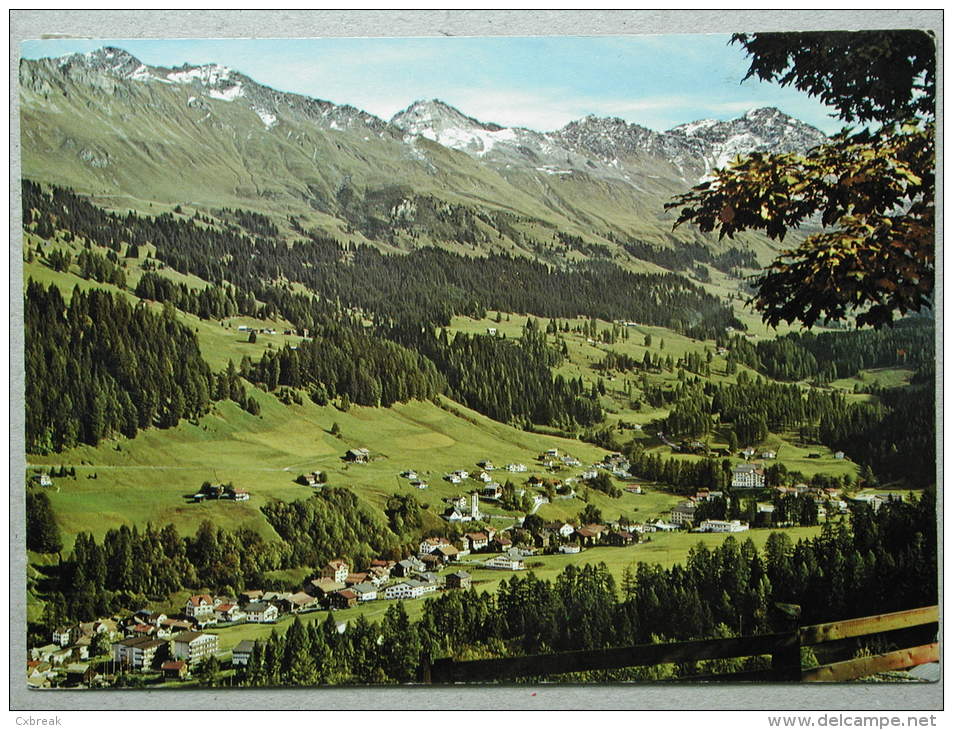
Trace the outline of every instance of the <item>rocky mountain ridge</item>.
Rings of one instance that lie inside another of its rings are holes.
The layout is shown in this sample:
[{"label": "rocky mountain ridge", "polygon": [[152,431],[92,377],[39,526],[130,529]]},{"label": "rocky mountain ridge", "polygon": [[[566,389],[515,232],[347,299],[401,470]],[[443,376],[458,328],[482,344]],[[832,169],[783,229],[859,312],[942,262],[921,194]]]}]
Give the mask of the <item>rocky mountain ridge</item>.
[{"label": "rocky mountain ridge", "polygon": [[701,120],[660,132],[616,118],[588,116],[548,133],[479,120],[437,99],[416,101],[387,121],[356,108],[270,88],[233,69],[217,64],[160,67],[147,65],[120,48],[106,47],[89,53],[22,61],[19,74],[24,177],[70,186],[92,194],[207,207],[226,205],[305,215],[328,234],[404,248],[431,244],[485,250],[514,250],[546,259],[558,247],[566,256],[623,258],[626,240],[667,248],[679,241],[718,248],[719,243],[685,227],[674,234],[663,204],[733,157],[753,150],[803,151],[825,140],[823,133],[774,109],[758,109],[731,121]]},{"label": "rocky mountain ridge", "polygon": [[[480,121],[437,99],[416,101],[387,121],[353,107],[291,93],[274,90],[229,67],[216,64],[190,65],[168,68],[148,66],[123,49],[105,47],[92,52],[23,63],[20,83],[31,83],[30,66],[55,65],[61,73],[82,82],[107,86],[109,77],[131,82],[181,84],[208,98],[223,101],[243,100],[256,112],[266,129],[278,125],[282,114],[296,112],[329,129],[358,126],[379,132],[392,127],[477,157],[526,158],[532,163],[550,157],[565,159],[564,153],[575,154],[618,169],[622,158],[647,155],[669,161],[689,177],[723,166],[736,156],[755,151],[804,151],[825,141],[824,133],[773,108],[753,109],[741,117],[726,121],[707,119],[682,124],[662,133],[618,118],[590,115],[549,133]],[[203,106],[198,96],[189,97],[191,106]],[[552,167],[540,171],[552,173],[557,171]]]}]

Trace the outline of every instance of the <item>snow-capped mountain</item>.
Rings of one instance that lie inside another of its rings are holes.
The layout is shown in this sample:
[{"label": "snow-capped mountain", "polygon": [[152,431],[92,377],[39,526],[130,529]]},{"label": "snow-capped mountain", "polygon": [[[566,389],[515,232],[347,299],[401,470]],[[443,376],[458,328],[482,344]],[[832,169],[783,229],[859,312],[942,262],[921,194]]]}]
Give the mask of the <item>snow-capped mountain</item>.
[{"label": "snow-capped mountain", "polygon": [[458,110],[437,99],[426,101],[417,101],[397,114],[390,120],[392,124],[410,134],[424,137],[444,146],[465,151],[476,156],[483,156],[499,142],[510,142],[516,138],[516,131],[493,124],[486,124],[465,115]]},{"label": "snow-capped mountain", "polygon": [[682,124],[662,133],[617,118],[588,116],[550,133],[480,121],[437,99],[415,102],[387,122],[353,107],[271,89],[233,69],[218,64],[190,65],[168,68],[148,66],[121,48],[105,47],[91,52],[26,63],[21,68],[21,85],[36,90],[49,90],[48,80],[36,71],[53,66],[63,76],[116,93],[118,82],[173,85],[191,90],[187,103],[194,108],[207,108],[206,100],[233,102],[239,100],[251,107],[267,130],[277,126],[286,114],[303,115],[319,126],[332,130],[356,127],[381,132],[389,126],[411,136],[419,136],[478,158],[531,166],[548,175],[576,171],[622,177],[626,165],[646,156],[671,162],[689,183],[738,156],[753,151],[803,151],[823,142],[826,137],[818,130],[772,108],[755,109],[740,118],[727,121],[708,119]]},{"label": "snow-capped mountain", "polygon": [[692,181],[707,174],[715,167],[722,167],[735,157],[755,151],[777,152],[804,151],[822,143],[826,138],[822,132],[773,108],[756,109],[737,119],[728,121],[704,120],[680,125],[666,132],[659,132],[616,118],[590,116],[571,122],[561,129],[547,133],[483,122],[468,116],[441,100],[417,101],[393,117],[391,123],[411,135],[418,135],[478,158],[494,158],[508,162],[528,157],[533,162],[556,162],[555,166],[537,166],[538,171],[552,173],[559,167],[599,173],[619,174],[628,166],[647,156],[669,162],[676,166],[686,180]]},{"label": "snow-capped mountain", "polygon": [[151,85],[161,84],[190,90],[188,104],[193,108],[206,108],[205,99],[230,102],[241,100],[253,110],[266,128],[275,127],[284,114],[304,115],[314,123],[330,129],[339,129],[357,126],[378,131],[388,128],[386,122],[375,116],[347,105],[337,105],[327,101],[276,90],[258,83],[241,72],[219,64],[190,65],[168,68],[146,65],[125,50],[112,47],[105,47],[85,54],[75,53],[56,59],[42,59],[21,64],[21,87],[37,91],[48,91],[51,73],[55,69],[59,76],[113,92],[123,92],[117,82],[122,81]]},{"label": "snow-capped mountain", "polygon": [[753,152],[771,152],[775,153],[802,152],[823,143],[827,138],[820,130],[797,120],[772,107],[752,109],[742,117],[728,121],[721,121],[708,119],[677,126],[666,132],[671,137],[700,142],[708,148],[709,159],[714,167],[722,167],[735,157]]},{"label": "snow-capped mountain", "polygon": [[801,152],[825,140],[823,133],[774,109],[759,109],[730,121],[701,120],[660,132],[616,118],[588,116],[549,133],[479,120],[437,99],[415,102],[386,121],[357,108],[269,88],[233,68],[215,64],[162,67],[146,65],[123,49],[108,47],[88,53],[20,62],[21,141],[24,176],[96,194],[140,197],[143,201],[278,210],[315,217],[314,225],[340,237],[355,235],[400,247],[462,242],[483,250],[516,249],[533,256],[545,255],[560,238],[554,230],[596,245],[578,244],[571,255],[623,256],[623,243],[635,240],[665,247],[682,238],[699,244],[707,239],[686,227],[672,233],[672,218],[663,205],[735,155],[756,150]]}]

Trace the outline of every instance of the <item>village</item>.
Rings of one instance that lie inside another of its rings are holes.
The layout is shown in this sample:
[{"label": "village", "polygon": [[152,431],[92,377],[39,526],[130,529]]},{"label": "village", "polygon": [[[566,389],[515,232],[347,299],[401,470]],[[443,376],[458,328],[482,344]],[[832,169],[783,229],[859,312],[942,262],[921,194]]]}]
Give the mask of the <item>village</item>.
[{"label": "village", "polygon": [[[535,512],[550,500],[569,499],[602,473],[625,481],[624,491],[637,495],[645,493],[642,486],[633,482],[629,462],[619,453],[609,453],[599,462],[586,466],[572,456],[552,448],[538,455],[536,466],[552,473],[570,468],[580,470],[577,476],[561,478],[531,475],[516,489],[507,478],[510,495],[493,474],[516,475],[531,471],[524,463],[510,463],[498,468],[488,458],[477,463],[472,470],[462,468],[445,473],[444,482],[463,487],[459,495],[442,500],[446,505],[440,516],[447,524],[447,534],[421,538],[415,553],[398,560],[375,559],[364,565],[354,565],[341,557],[313,571],[295,590],[271,591],[250,588],[235,595],[192,594],[174,615],[145,608],[125,616],[116,616],[54,629],[48,644],[30,649],[26,672],[29,686],[40,688],[55,686],[89,687],[114,685],[118,677],[136,675],[158,684],[188,680],[199,665],[212,657],[236,670],[248,664],[255,642],[243,639],[229,650],[220,649],[220,633],[245,624],[275,624],[301,614],[347,610],[375,601],[403,601],[421,599],[436,592],[470,589],[477,571],[525,571],[535,555],[577,554],[594,547],[626,547],[652,541],[652,533],[682,531],[738,534],[753,528],[783,527],[786,523],[774,519],[775,498],[788,496],[811,497],[817,506],[817,520],[848,512],[848,501],[868,503],[874,510],[897,495],[862,495],[849,499],[839,489],[804,485],[766,487],[764,464],[748,460],[757,455],[752,448],[738,454],[745,460],[733,466],[729,492],[701,489],[669,510],[668,519],[543,521]],[[757,505],[754,521],[705,517],[707,505],[739,498],[753,494]],[[488,509],[506,498],[519,500],[526,512],[522,518],[509,516],[507,526],[494,527]],[[248,499],[248,492],[230,485],[204,484],[192,499]],[[349,449],[342,459],[359,465],[373,459],[369,449]],[[428,489],[428,485],[413,468],[397,474],[413,488]],[[298,481],[320,489],[327,477],[316,470]],[[34,476],[36,482],[51,487],[54,481],[46,473]],[[774,452],[762,452],[761,459],[774,459]]]}]

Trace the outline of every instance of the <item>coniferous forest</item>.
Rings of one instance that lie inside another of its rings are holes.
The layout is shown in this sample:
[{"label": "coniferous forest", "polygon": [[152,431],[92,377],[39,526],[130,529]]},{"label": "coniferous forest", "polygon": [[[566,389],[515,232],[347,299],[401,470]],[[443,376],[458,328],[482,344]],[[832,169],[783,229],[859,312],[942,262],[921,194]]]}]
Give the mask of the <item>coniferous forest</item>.
[{"label": "coniferous forest", "polygon": [[208,412],[214,382],[210,368],[201,357],[194,335],[177,321],[172,308],[159,315],[128,303],[124,298],[102,291],[73,291],[67,305],[56,286],[45,288],[34,282],[28,282],[24,312],[26,377],[26,444],[29,453],[49,453],[70,448],[80,443],[97,445],[103,438],[117,433],[132,439],[140,429],[152,427],[168,428],[177,425],[181,419],[194,419]]},{"label": "coniferous forest", "polygon": [[[609,263],[591,263],[563,272],[525,258],[497,255],[477,259],[427,247],[403,256],[389,256],[368,245],[349,250],[333,239],[313,233],[289,242],[216,225],[213,219],[164,214],[154,217],[109,213],[68,190],[54,187],[47,193],[31,181],[24,181],[23,222],[42,236],[59,228],[105,247],[154,245],[157,259],[176,270],[212,282],[227,282],[265,303],[265,313],[278,313],[301,327],[310,326],[292,304],[297,298],[279,295],[279,281],[300,282],[318,295],[324,304],[313,304],[317,311],[329,311],[332,302],[394,321],[407,320],[423,324],[446,325],[453,314],[473,315],[489,309],[532,314],[543,317],[591,316],[606,319],[630,319],[707,337],[737,323],[727,306],[676,274],[643,275],[629,273]],[[174,298],[174,289],[145,285],[142,293]],[[627,294],[639,290],[638,298]]]}]

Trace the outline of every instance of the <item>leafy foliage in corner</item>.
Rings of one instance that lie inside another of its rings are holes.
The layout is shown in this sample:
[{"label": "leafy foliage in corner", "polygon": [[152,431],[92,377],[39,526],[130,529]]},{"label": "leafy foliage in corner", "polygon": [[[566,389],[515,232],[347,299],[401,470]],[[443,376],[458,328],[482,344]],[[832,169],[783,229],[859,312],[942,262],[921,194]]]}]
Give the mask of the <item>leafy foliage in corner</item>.
[{"label": "leafy foliage in corner", "polygon": [[890,31],[776,33],[735,34],[731,40],[741,44],[753,59],[745,79],[755,76],[766,82],[776,81],[782,86],[792,85],[837,109],[845,121],[887,121],[923,115],[932,117],[935,92],[936,51],[933,35],[917,30],[896,30]]},{"label": "leafy foliage in corner", "polygon": [[762,34],[733,36],[754,57],[747,75],[794,86],[835,106],[844,121],[879,122],[879,129],[845,130],[806,154],[755,154],[734,161],[705,182],[667,204],[666,209],[681,208],[675,226],[692,221],[703,231],[718,230],[721,238],[749,229],[762,230],[774,240],[783,240],[787,232],[819,217],[823,231],[808,237],[797,249],[784,251],[757,281],[754,302],[768,324],[799,321],[809,327],[824,318],[840,319],[857,312],[857,324],[878,327],[891,323],[895,315],[930,308],[934,284],[935,96],[933,40],[925,32],[882,32],[862,33]]}]

